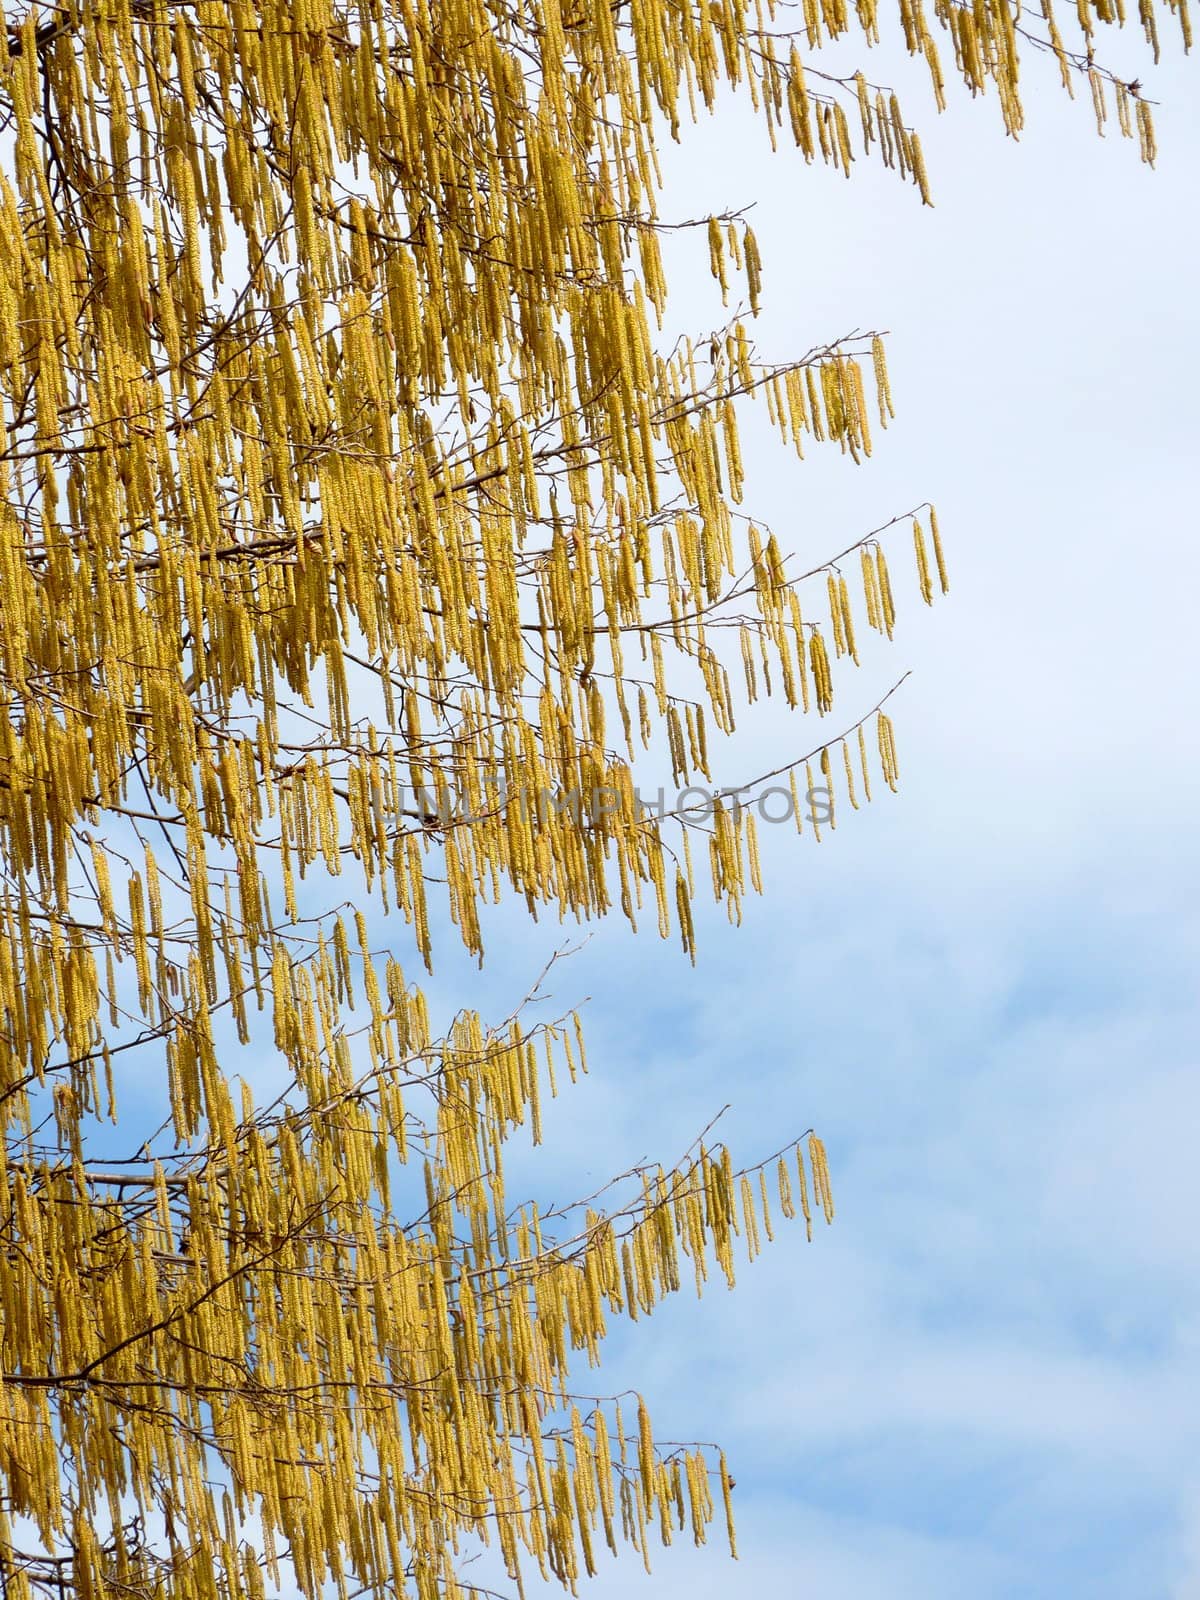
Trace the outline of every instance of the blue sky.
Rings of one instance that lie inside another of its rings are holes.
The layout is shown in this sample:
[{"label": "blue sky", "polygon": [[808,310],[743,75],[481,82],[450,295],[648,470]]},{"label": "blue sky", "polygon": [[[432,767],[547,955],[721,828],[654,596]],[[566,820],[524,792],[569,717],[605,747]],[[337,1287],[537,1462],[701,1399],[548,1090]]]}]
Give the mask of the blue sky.
[{"label": "blue sky", "polygon": [[[723,1441],[735,1473],[741,1561],[733,1567],[721,1543],[660,1553],[650,1580],[630,1554],[584,1590],[596,1600],[820,1594],[821,1600],[1200,1599],[1200,1264],[1195,1225],[1200,1185],[1190,1147],[1200,1111],[1195,716],[1196,205],[1200,99],[1186,67],[1160,74],[1160,171],[1140,168],[1134,146],[1096,139],[1087,105],[1064,101],[1046,62],[1027,66],[1031,129],[1019,147],[1004,140],[995,105],[955,102],[939,124],[914,92],[937,208],[929,212],[893,175],[864,165],[852,182],[786,154],[767,161],[762,133],[737,108],[669,154],[665,216],[690,217],[750,202],[765,265],[760,348],[781,360],[856,327],[887,329],[897,419],[865,468],[819,451],[800,466],[762,433],[746,432],[747,507],[811,566],[911,505],[937,501],[950,557],[952,595],[926,614],[908,577],[897,583],[898,643],[867,661],[839,704],[850,723],[911,666],[895,708],[901,792],[844,819],[820,847],[785,826],[760,828],[768,893],[734,930],[719,909],[698,907],[699,959],[609,924],[553,974],[560,1009],[584,999],[592,1075],[549,1108],[543,1149],[514,1155],[509,1194],[563,1200],[644,1158],[676,1159],[726,1101],[723,1136],[748,1161],[815,1124],[828,1143],[839,1217],[808,1246],[794,1226],[727,1292],[681,1297],[646,1323],[614,1331],[596,1388],[643,1390],[661,1437]],[[566,932],[497,911],[482,974],[442,938],[430,1001],[505,1016]],[[713,777],[731,785],[812,746],[812,731],[770,703],[748,716]],[[680,238],[677,320],[703,328],[715,322],[703,237]]]},{"label": "blue sky", "polygon": [[[863,168],[852,181],[763,153],[759,135],[737,113],[670,154],[667,215],[686,216],[751,200],[766,269],[760,347],[781,357],[856,326],[887,328],[898,419],[865,469],[820,454],[798,467],[764,438],[747,443],[748,509],[773,524],[784,548],[820,558],[925,497],[937,501],[952,561],[950,600],[922,616],[906,583],[897,643],[841,701],[856,716],[906,666],[915,670],[895,708],[902,792],[846,820],[820,848],[783,827],[761,829],[769,891],[732,930],[719,910],[702,915],[696,971],[672,947],[608,926],[554,976],[563,1003],[585,996],[593,1076],[554,1107],[545,1148],[523,1168],[538,1197],[576,1193],[580,1171],[601,1178],[645,1156],[676,1156],[726,1100],[725,1137],[747,1160],[814,1122],[828,1139],[840,1214],[810,1247],[791,1229],[727,1292],[681,1300],[611,1341],[599,1387],[640,1386],[665,1437],[723,1439],[738,1480],[740,1563],[713,1547],[662,1552],[648,1580],[633,1557],[613,1565],[584,1592],[672,1600],[814,1592],[829,1600],[1087,1595],[1102,1600],[1200,1598],[1200,1274],[1196,1239],[1197,1005],[1195,642],[1196,208],[1199,98],[1185,66],[1158,79],[1161,168],[1153,175],[1030,63],[1030,132],[1016,148],[1002,137],[995,106],[957,103],[925,137],[937,209],[927,212],[892,175]],[[506,1010],[558,936],[502,913],[484,975],[443,959],[432,993]],[[778,706],[749,717],[714,778],[730,784],[813,742]]]}]

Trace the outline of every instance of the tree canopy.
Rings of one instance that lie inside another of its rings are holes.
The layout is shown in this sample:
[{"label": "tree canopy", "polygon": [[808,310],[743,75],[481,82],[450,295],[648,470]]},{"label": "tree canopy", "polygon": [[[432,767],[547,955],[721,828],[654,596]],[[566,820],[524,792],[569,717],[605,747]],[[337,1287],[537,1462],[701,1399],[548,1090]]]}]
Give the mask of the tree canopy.
[{"label": "tree canopy", "polygon": [[[1097,61],[1100,29],[1125,25],[1123,0],[1026,10],[1010,0],[858,0],[360,0],[64,0],[0,12],[0,1582],[12,1600],[254,1600],[280,1583],[317,1593],[461,1597],[463,1556],[485,1540],[517,1584],[523,1564],[572,1587],[605,1546],[704,1536],[718,1509],[732,1528],[729,1470],[711,1447],[658,1447],[644,1402],[580,1392],[611,1318],[644,1316],[686,1280],[733,1279],[735,1248],[753,1258],[779,1215],[833,1216],[825,1151],[815,1134],[743,1170],[719,1140],[548,1213],[505,1197],[503,1145],[517,1131],[540,1138],[540,1097],[585,1066],[577,1020],[485,1022],[469,1007],[441,1034],[412,975],[449,923],[482,956],[482,908],[501,899],[582,921],[617,910],[693,947],[692,897],[710,892],[736,917],[746,888],[761,889],[753,807],[731,793],[688,808],[741,704],[767,692],[815,720],[787,760],[740,793],[780,787],[805,834],[898,779],[888,710],[840,719],[833,694],[868,631],[892,637],[897,552],[926,603],[948,584],[935,512],[924,505],[805,567],[746,508],[738,422],[756,404],[797,457],[820,445],[862,460],[893,412],[882,339],[859,332],[773,362],[753,342],[764,264],[744,214],[713,215],[691,225],[730,318],[703,339],[669,338],[658,146],[734,91],[750,96],[771,141],[842,169],[877,158],[930,197],[921,143],[895,95],[841,61],[892,33],[926,64],[938,110],[953,79],[997,99],[1008,134],[1021,132],[1023,63],[1083,92],[1154,160],[1154,131],[1143,89]],[[649,760],[681,794],[648,809],[636,783]],[[1162,6],[1140,0],[1137,21],[1157,56]],[[1189,44],[1184,0],[1167,3]]]}]

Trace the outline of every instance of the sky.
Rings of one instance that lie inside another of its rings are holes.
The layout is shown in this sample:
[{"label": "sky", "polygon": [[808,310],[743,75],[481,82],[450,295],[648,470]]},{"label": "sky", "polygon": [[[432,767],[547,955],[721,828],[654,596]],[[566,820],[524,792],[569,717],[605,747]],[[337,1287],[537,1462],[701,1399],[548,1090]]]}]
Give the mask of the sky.
[{"label": "sky", "polygon": [[[815,1125],[827,1143],[839,1214],[811,1243],[787,1226],[736,1286],[669,1301],[647,1322],[613,1331],[594,1388],[643,1392],[660,1438],[722,1441],[735,1476],[740,1561],[723,1544],[658,1552],[649,1578],[629,1552],[581,1590],[584,1600],[734,1600],[763,1593],[837,1600],[1200,1600],[1199,1170],[1188,1149],[1200,1114],[1195,725],[1196,281],[1200,102],[1192,66],[1168,63],[1157,76],[1160,169],[1139,166],[1135,144],[1097,139],[1088,105],[1063,98],[1047,61],[1025,67],[1030,127],[1018,146],[1004,137],[996,105],[956,96],[940,122],[917,86],[905,106],[922,131],[935,208],[881,167],[860,163],[851,182],[788,151],[770,159],[762,129],[736,104],[665,153],[665,217],[693,217],[749,203],[765,266],[759,349],[782,360],[857,328],[886,330],[897,418],[861,468],[829,449],[799,464],[762,428],[744,430],[748,509],[810,568],[907,508],[935,500],[949,557],[951,595],[927,612],[897,544],[898,639],[843,690],[838,713],[853,722],[907,668],[912,673],[894,703],[900,790],[849,816],[819,846],[785,826],[759,828],[767,891],[735,927],[697,901],[698,960],[612,921],[552,973],[556,1012],[584,1001],[591,1075],[547,1108],[542,1149],[511,1152],[509,1194],[561,1202],[644,1159],[677,1160],[715,1114],[740,1165]],[[443,938],[429,992],[433,1009],[505,1017],[568,932],[504,907],[487,919],[488,960],[480,972]],[[731,786],[812,747],[812,729],[770,702],[746,717],[713,778]],[[674,317],[700,328],[715,322],[703,233],[673,242]],[[1108,56],[1148,76],[1133,40]]]},{"label": "sky", "polygon": [[[698,966],[652,936],[607,925],[553,975],[555,1000],[584,1006],[592,1075],[552,1107],[545,1145],[522,1171],[547,1201],[645,1158],[676,1158],[727,1101],[722,1132],[742,1161],[815,1124],[827,1142],[839,1215],[810,1245],[788,1228],[729,1292],[684,1297],[610,1340],[598,1386],[641,1388],[662,1437],[722,1440],[736,1478],[740,1560],[734,1566],[721,1542],[660,1552],[650,1579],[629,1554],[581,1590],[596,1600],[821,1594],[822,1600],[1200,1599],[1199,1170],[1189,1151],[1200,1112],[1195,720],[1197,172],[1200,98],[1187,63],[1157,75],[1160,166],[1151,174],[1034,60],[1025,68],[1030,126],[1019,146],[1004,138],[995,104],[956,98],[940,123],[912,91],[906,109],[922,130],[936,206],[930,211],[892,174],[863,165],[851,181],[780,152],[736,108],[668,154],[666,216],[691,216],[749,202],[765,265],[760,349],[782,358],[854,328],[886,328],[897,419],[864,468],[829,453],[798,465],[763,433],[745,438],[749,509],[812,565],[909,506],[936,501],[950,560],[951,596],[927,613],[904,575],[896,643],[841,700],[849,719],[911,667],[894,710],[901,789],[847,819],[819,846],[786,827],[760,828],[767,892],[733,929],[720,909],[698,910]],[[484,973],[443,957],[430,992],[501,1015],[563,934],[498,913]],[[714,779],[731,784],[809,747],[808,729],[771,704],[745,723]],[[695,256],[680,304],[705,307]],[[1109,58],[1143,64],[1132,40]]]}]

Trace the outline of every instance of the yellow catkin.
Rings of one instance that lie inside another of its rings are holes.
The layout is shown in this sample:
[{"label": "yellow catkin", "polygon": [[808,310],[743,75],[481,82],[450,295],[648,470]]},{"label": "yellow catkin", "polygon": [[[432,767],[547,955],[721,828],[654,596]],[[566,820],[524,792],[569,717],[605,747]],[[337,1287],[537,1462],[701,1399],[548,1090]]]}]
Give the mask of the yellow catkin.
[{"label": "yellow catkin", "polygon": [[936,565],[942,594],[949,593],[949,587],[943,551],[939,531],[936,510],[930,505],[929,511],[930,529],[933,543]]},{"label": "yellow catkin", "polygon": [[859,809],[855,791],[854,775],[848,743],[844,739],[841,744],[848,799],[853,809]]},{"label": "yellow catkin", "polygon": [[892,638],[894,632],[895,614],[889,575],[882,546],[876,546],[875,563],[881,616],[888,639]]},{"label": "yellow catkin", "polygon": [[733,1481],[730,1476],[724,1452],[721,1452],[719,1458],[719,1472],[730,1553],[733,1559],[738,1559],[732,1497]]},{"label": "yellow catkin", "polygon": [[884,712],[880,711],[877,715],[877,738],[881,767],[885,781],[891,789],[895,791],[898,769],[896,761],[893,730],[891,720]]},{"label": "yellow catkin", "polygon": [[823,1143],[815,1133],[809,1136],[809,1156],[813,1174],[814,1201],[821,1206],[827,1223],[831,1223],[834,1216],[834,1207],[828,1169],[827,1157]]},{"label": "yellow catkin", "polygon": [[827,586],[831,618],[831,625],[833,630],[836,654],[840,656],[848,652],[849,647],[846,636],[840,590],[833,573],[827,575]]},{"label": "yellow catkin", "polygon": [[859,763],[865,798],[869,802],[871,798],[869,769],[864,726],[860,724],[857,731],[857,737],[859,753]]},{"label": "yellow catkin", "polygon": [[865,545],[860,552],[861,570],[864,596],[869,626],[878,630],[883,631],[884,622],[879,592],[879,584],[876,566],[867,547]]},{"label": "yellow catkin", "polygon": [[820,808],[816,794],[816,786],[811,762],[805,762],[805,796],[807,812],[813,829],[814,838],[821,843],[820,819],[818,813]]},{"label": "yellow catkin", "polygon": [[838,574],[838,601],[842,622],[842,628],[847,650],[856,666],[859,662],[850,602],[848,585],[844,575]]},{"label": "yellow catkin", "polygon": [[932,604],[933,593],[924,536],[920,521],[914,518],[913,525],[913,538],[921,596],[927,604]]},{"label": "yellow catkin", "polygon": [[877,334],[872,341],[872,353],[878,408],[881,425],[886,427],[888,419],[895,416],[886,363],[885,351],[882,339]]},{"label": "yellow catkin", "polygon": [[796,1150],[796,1162],[800,1200],[801,1213],[805,1221],[806,1235],[810,1243],[812,1239],[812,1220],[808,1192],[808,1188],[802,1148],[798,1146]]}]

